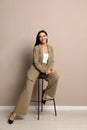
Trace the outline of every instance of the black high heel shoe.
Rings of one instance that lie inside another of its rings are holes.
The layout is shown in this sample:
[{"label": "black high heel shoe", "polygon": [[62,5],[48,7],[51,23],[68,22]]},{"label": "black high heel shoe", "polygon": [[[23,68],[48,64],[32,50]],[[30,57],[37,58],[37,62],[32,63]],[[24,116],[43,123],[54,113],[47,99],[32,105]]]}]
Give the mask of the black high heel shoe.
[{"label": "black high heel shoe", "polygon": [[46,102],[46,100],[43,100],[43,96],[45,92],[45,90],[44,89],[42,93],[42,97],[41,101],[44,105]]},{"label": "black high heel shoe", "polygon": [[[14,122],[14,120],[10,120],[10,118],[9,116],[8,123],[11,124]],[[13,111],[10,116],[14,113]]]},{"label": "black high heel shoe", "polygon": [[46,102],[46,100],[42,100],[44,99],[41,100],[44,105]]}]

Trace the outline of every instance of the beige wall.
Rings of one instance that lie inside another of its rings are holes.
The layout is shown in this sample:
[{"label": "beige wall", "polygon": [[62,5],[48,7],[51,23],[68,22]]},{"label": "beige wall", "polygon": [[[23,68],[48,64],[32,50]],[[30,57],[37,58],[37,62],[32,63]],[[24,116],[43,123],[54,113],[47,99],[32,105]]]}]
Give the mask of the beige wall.
[{"label": "beige wall", "polygon": [[[17,101],[19,95],[24,85],[26,77],[26,71],[32,62],[32,52],[33,46],[35,42],[36,35],[39,30],[43,29],[47,31],[49,35],[49,43],[54,47],[55,61],[55,66],[54,66],[58,73],[60,77],[57,91],[56,95],[56,99],[57,105],[73,105],[71,106],[77,105],[81,105],[87,106],[87,1],[85,0],[0,0],[0,105],[14,105]],[[35,93],[36,87],[35,85],[33,96],[38,95]]]}]

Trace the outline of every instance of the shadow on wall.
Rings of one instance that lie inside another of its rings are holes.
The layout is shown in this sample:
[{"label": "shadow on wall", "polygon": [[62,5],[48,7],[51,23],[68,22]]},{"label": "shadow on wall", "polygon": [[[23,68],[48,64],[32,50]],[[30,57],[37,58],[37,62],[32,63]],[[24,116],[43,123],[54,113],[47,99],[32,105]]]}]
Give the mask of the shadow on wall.
[{"label": "shadow on wall", "polygon": [[0,65],[1,65],[0,68],[0,87],[1,85],[0,90],[0,105],[15,105],[15,104],[17,101],[21,91],[22,91],[23,88],[25,83],[26,77],[26,73],[27,71],[30,67],[32,63],[33,57],[33,49],[32,44],[31,44],[28,42],[23,42],[19,44],[9,45],[5,46],[0,53],[1,53],[0,58],[1,56]]}]

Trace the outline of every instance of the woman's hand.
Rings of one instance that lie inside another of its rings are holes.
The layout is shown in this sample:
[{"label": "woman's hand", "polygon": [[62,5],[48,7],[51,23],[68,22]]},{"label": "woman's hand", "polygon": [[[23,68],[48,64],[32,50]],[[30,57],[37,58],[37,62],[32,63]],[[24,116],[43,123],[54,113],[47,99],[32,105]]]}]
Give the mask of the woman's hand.
[{"label": "woman's hand", "polygon": [[44,73],[47,75],[51,73],[51,70],[48,70]]},{"label": "woman's hand", "polygon": [[53,74],[57,72],[54,70],[48,70],[45,72],[46,75],[51,74]]},{"label": "woman's hand", "polygon": [[51,70],[51,73],[54,73],[52,74],[56,73],[56,70]]}]

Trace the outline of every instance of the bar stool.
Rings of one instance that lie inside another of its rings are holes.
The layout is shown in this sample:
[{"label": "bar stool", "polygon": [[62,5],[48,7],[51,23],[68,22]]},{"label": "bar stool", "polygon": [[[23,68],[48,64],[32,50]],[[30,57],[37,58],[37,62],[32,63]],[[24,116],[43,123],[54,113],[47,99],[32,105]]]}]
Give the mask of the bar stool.
[{"label": "bar stool", "polygon": [[[37,101],[35,100],[30,100],[33,102],[38,102],[38,119],[39,121],[40,113],[40,102],[41,104],[41,112],[43,112],[43,103],[41,101],[40,96],[40,94],[42,99],[42,93],[44,89],[44,74],[42,73],[38,76],[37,81],[38,79],[38,100]],[[56,98],[46,98],[46,101],[48,101],[52,100],[54,105],[54,108],[55,116],[57,116],[56,106],[55,99]],[[40,84],[40,80],[42,80],[41,87]],[[41,95],[40,92],[40,88],[41,90]]]}]

